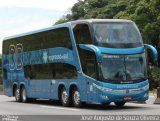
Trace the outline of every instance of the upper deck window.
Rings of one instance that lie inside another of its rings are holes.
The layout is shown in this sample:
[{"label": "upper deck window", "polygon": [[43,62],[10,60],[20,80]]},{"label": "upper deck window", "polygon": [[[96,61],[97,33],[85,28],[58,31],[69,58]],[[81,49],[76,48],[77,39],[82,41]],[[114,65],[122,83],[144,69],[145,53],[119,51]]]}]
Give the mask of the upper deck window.
[{"label": "upper deck window", "polygon": [[75,38],[76,44],[92,44],[92,40],[89,27],[87,24],[77,24],[73,29],[74,36]]},{"label": "upper deck window", "polygon": [[[72,49],[72,45],[70,36],[69,29],[66,27],[60,27],[62,28],[58,28],[44,31],[36,33],[30,34],[23,36],[6,40],[3,43],[3,52],[4,54],[8,54],[9,52],[9,46],[12,45],[22,44],[23,46],[23,50],[24,52],[29,51],[34,51],[43,49],[47,49],[51,48],[60,47],[71,49]],[[18,53],[20,52],[18,51],[17,51]]]},{"label": "upper deck window", "polygon": [[113,47],[126,47],[124,48],[140,46],[142,45],[142,38],[140,33],[136,25],[132,22],[105,22],[101,23],[93,23],[94,38],[95,40],[96,45],[102,46]]}]

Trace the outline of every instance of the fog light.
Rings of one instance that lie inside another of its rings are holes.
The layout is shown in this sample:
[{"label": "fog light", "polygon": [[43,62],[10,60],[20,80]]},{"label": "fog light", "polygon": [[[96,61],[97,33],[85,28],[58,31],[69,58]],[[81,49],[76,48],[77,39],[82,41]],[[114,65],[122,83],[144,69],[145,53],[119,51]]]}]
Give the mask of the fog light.
[{"label": "fog light", "polygon": [[104,95],[101,95],[102,98],[108,100],[108,96]]}]

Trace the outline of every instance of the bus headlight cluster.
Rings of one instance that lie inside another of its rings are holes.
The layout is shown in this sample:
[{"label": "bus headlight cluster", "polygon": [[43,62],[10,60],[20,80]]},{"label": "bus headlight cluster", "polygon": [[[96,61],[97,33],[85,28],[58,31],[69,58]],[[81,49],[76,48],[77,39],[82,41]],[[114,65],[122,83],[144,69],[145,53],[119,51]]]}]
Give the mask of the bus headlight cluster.
[{"label": "bus headlight cluster", "polygon": [[143,90],[148,90],[149,88],[149,84],[145,85],[147,86],[142,87]]},{"label": "bus headlight cluster", "polygon": [[93,82],[93,86],[100,90],[109,92],[113,92],[113,90],[109,88],[104,87],[97,85],[94,83]]},{"label": "bus headlight cluster", "polygon": [[148,97],[148,93],[145,93],[144,96],[144,98],[147,98]]},{"label": "bus headlight cluster", "polygon": [[100,86],[94,83],[93,82],[93,86],[98,89],[104,91],[118,94],[129,94],[133,93],[131,94],[136,93],[140,93],[149,89],[149,84],[148,84],[145,86],[140,88],[134,89],[125,89],[119,90],[115,90],[105,87]]}]

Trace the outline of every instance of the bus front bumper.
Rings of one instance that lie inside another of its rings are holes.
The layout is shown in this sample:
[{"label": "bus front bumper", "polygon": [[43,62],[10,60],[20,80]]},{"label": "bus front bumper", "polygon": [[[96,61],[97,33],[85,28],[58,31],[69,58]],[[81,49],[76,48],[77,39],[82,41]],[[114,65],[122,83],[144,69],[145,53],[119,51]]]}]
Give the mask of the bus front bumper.
[{"label": "bus front bumper", "polygon": [[99,99],[101,100],[97,101],[103,103],[108,102],[123,102],[138,101],[144,101],[148,100],[149,94],[147,90],[145,91],[140,93],[132,94],[119,94],[105,93],[101,94]]},{"label": "bus front bumper", "polygon": [[[135,84],[129,84],[131,85],[127,84],[128,85],[123,84],[117,85],[119,84],[113,84],[111,85],[105,84],[102,86],[98,86],[100,85],[93,84],[95,91],[96,89],[97,96],[94,98],[98,101],[97,102],[101,103],[112,102],[121,102],[138,101],[146,101],[149,97],[149,86],[148,79],[147,81]],[[118,86],[123,88],[116,88],[114,87],[119,87]],[[114,88],[109,88],[109,87],[113,87]]]}]

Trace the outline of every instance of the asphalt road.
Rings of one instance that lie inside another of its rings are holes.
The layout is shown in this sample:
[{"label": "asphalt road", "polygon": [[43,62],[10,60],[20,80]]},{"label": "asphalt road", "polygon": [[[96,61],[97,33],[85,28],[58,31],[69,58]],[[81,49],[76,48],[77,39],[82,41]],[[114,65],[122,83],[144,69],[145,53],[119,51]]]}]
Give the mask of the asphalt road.
[{"label": "asphalt road", "polygon": [[116,105],[112,104],[109,106],[104,106],[97,104],[85,104],[83,108],[79,109],[72,107],[64,107],[60,104],[56,102],[45,100],[37,100],[36,102],[32,103],[21,103],[15,102],[15,101],[14,97],[9,97],[2,95],[0,95],[0,113],[1,115],[5,114],[22,115],[88,115],[94,115],[98,114],[111,115],[116,114],[114,115],[124,114],[129,115],[129,114],[133,115],[144,114],[160,114],[160,105],[155,105],[151,104],[152,100],[154,100],[153,97],[150,97],[150,99],[147,104],[125,103],[127,104],[125,106],[120,108],[115,106]]},{"label": "asphalt road", "polygon": [[[45,116],[48,120],[45,119],[45,121],[49,121],[49,118],[54,118],[49,116],[54,115],[98,115],[160,115],[160,105],[156,105],[152,104],[155,98],[152,95],[147,103],[147,104],[127,103],[126,104],[124,107],[117,107],[113,104],[109,105],[110,106],[105,106],[97,104],[87,104],[83,106],[85,107],[78,109],[79,108],[69,107],[65,107],[61,106],[61,104],[56,102],[45,100],[37,100],[36,102],[32,103],[19,103],[14,101],[16,100],[12,97],[8,97],[3,95],[0,95],[0,115],[39,115],[37,120],[40,121],[40,118],[42,121]],[[63,117],[65,118],[59,116],[56,120],[56,121],[60,121],[59,118],[61,118],[66,121],[67,121],[67,117]],[[73,119],[74,121],[76,117],[72,117]],[[43,117],[41,116],[42,114],[43,116]],[[32,121],[31,118],[30,121]],[[34,121],[36,121],[35,118]]]}]

